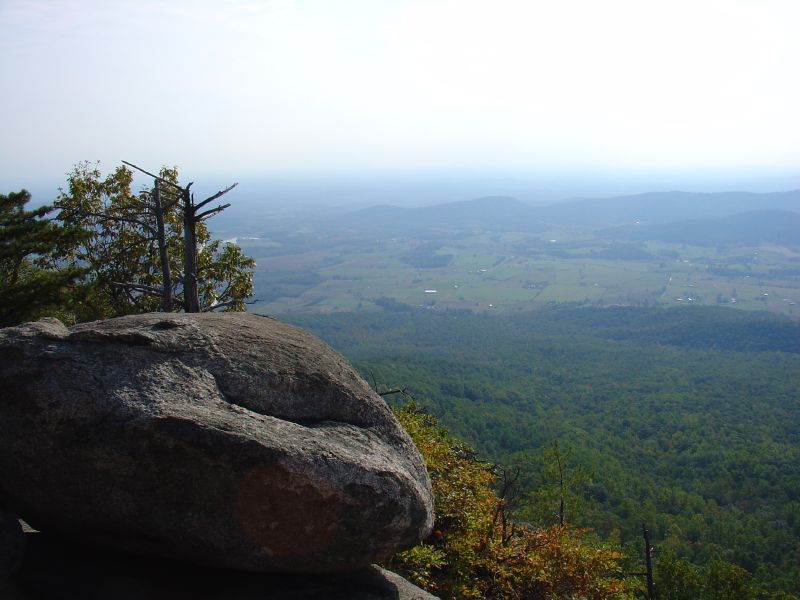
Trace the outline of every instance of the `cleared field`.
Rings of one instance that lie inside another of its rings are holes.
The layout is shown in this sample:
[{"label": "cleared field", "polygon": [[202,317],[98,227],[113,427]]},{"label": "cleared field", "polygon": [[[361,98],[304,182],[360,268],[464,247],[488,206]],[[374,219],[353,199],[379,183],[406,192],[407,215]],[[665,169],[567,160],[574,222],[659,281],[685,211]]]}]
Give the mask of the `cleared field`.
[{"label": "cleared field", "polygon": [[250,309],[269,314],[342,311],[378,309],[376,303],[391,299],[408,307],[505,311],[534,308],[551,303],[650,305],[725,304],[744,309],[772,311],[800,318],[800,254],[794,249],[774,246],[719,248],[689,246],[648,241],[636,247],[590,238],[570,239],[567,233],[553,231],[538,237],[516,233],[474,234],[443,232],[440,239],[370,239],[366,240],[310,239],[310,249],[304,253],[294,246],[283,256],[272,244],[270,256],[259,259],[255,279],[258,300]]}]

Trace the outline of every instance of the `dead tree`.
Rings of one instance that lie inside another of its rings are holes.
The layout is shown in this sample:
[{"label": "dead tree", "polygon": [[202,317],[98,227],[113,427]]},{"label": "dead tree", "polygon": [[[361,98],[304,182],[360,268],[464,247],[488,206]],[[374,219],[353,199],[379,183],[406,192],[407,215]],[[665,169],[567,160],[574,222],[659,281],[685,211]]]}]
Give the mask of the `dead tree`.
[{"label": "dead tree", "polygon": [[642,529],[644,541],[644,547],[646,570],[647,600],[655,600],[652,559],[654,549],[650,543],[648,530],[644,522],[642,525]]},{"label": "dead tree", "polygon": [[182,196],[183,204],[184,238],[184,312],[200,312],[199,297],[197,279],[197,253],[196,230],[197,224],[221,212],[230,206],[230,203],[223,204],[211,209],[200,212],[201,209],[233,189],[238,183],[233,184],[197,204],[194,203],[194,194],[190,192],[191,181],[183,190]]},{"label": "dead tree", "polygon": [[[164,215],[176,205],[182,208],[184,252],[183,271],[183,307],[185,312],[190,313],[200,312],[197,259],[198,253],[196,235],[197,224],[221,212],[230,206],[229,202],[206,210],[202,209],[236,187],[238,183],[233,184],[196,204],[191,190],[192,182],[183,187],[126,161],[121,162],[149,176],[154,178],[153,209],[156,219],[156,235],[158,243],[162,276],[162,310],[171,312],[173,308],[172,281],[164,220]],[[171,187],[177,196],[168,199],[167,205],[163,204],[162,197],[166,195],[163,186]]]},{"label": "dead tree", "polygon": [[159,256],[162,275],[162,312],[172,312],[173,308],[173,299],[171,270],[167,245],[164,220],[164,212],[162,203],[161,186],[160,180],[156,179],[154,183],[153,196],[153,205],[157,228],[157,241],[159,249]]},{"label": "dead tree", "polygon": [[559,508],[558,513],[559,525],[563,526],[565,522],[565,492],[564,469],[562,463],[562,458],[560,450],[559,451],[557,446],[555,456],[557,465],[559,480]]},{"label": "dead tree", "polygon": [[500,500],[494,511],[490,531],[493,531],[499,518],[501,529],[501,545],[506,546],[516,533],[516,524],[509,520],[509,516],[521,496],[521,488],[519,482],[521,471],[518,467],[509,470],[498,465],[494,465],[491,470],[497,478],[497,495]]}]

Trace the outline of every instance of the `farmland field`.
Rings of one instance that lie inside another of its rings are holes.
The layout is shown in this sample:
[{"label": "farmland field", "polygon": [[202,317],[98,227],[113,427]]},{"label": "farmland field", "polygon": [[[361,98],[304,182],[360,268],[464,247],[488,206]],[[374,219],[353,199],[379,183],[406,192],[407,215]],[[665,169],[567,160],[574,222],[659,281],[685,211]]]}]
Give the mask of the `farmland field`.
[{"label": "farmland field", "polygon": [[464,309],[476,312],[505,312],[535,309],[553,303],[573,303],[581,305],[727,305],[741,309],[764,310],[800,319],[800,253],[791,248],[775,245],[711,247],[653,241],[621,242],[605,237],[553,230],[538,234],[453,230],[428,231],[418,236],[382,237],[378,234],[340,237],[305,227],[288,235],[239,241],[245,252],[257,259],[253,311],[266,314],[323,313],[335,311],[422,308],[434,310]]}]

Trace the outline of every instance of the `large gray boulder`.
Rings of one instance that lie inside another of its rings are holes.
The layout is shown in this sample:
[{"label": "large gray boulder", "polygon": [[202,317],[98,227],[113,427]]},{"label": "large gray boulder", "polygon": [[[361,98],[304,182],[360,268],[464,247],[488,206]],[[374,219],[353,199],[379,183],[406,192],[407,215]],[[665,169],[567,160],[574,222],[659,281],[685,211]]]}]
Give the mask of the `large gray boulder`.
[{"label": "large gray boulder", "polygon": [[373,393],[344,358],[310,334],[268,318],[243,314],[145,314],[79,325],[69,329],[53,318],[0,331],[0,503],[39,529],[122,550],[183,559],[208,565],[256,571],[338,572],[378,562],[427,536],[432,523],[432,494],[421,456],[380,397]]}]

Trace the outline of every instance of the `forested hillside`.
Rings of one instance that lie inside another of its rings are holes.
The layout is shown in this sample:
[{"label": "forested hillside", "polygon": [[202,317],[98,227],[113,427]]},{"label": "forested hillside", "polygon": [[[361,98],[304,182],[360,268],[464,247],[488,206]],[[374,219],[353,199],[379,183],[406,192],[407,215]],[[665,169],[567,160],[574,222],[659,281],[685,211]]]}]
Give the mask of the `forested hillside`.
[{"label": "forested hillside", "polygon": [[567,520],[638,548],[643,521],[651,527],[661,556],[680,556],[706,568],[719,558],[747,569],[763,587],[797,593],[800,586],[800,325],[784,319],[721,308],[652,309],[654,308],[560,308],[496,317],[458,312],[435,313],[431,311],[356,313],[297,317],[290,320],[315,332],[354,361],[364,374],[379,385],[405,388],[484,457],[521,470],[521,481],[528,492],[515,513],[521,519],[544,525],[552,522],[558,507],[547,508],[548,492],[555,483],[547,473],[548,457],[557,442],[569,481],[565,511]]}]

